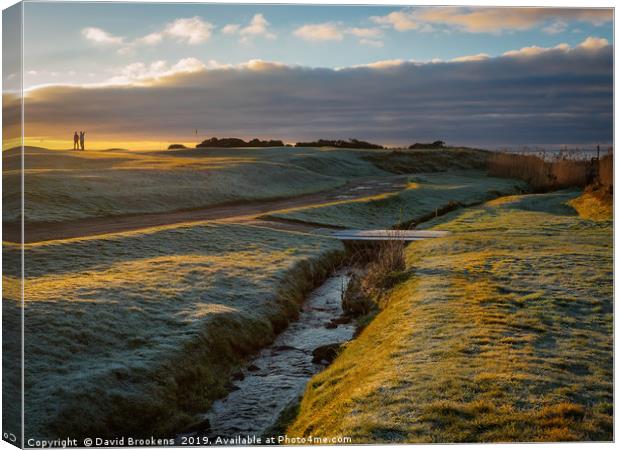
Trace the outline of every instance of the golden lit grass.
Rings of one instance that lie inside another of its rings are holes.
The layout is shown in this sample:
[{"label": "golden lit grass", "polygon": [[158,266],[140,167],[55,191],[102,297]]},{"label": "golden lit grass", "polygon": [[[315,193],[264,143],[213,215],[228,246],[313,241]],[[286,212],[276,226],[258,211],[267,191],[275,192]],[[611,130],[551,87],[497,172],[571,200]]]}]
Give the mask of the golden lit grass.
[{"label": "golden lit grass", "polygon": [[578,195],[577,191],[552,194],[509,197],[474,208],[454,212],[427,225],[454,231],[450,237],[413,243],[407,250],[409,278],[390,293],[383,309],[356,340],[352,341],[332,365],[310,381],[301,405],[300,414],[288,430],[290,436],[351,436],[356,443],[389,442],[469,442],[611,440],[613,435],[613,321],[612,222],[583,221],[564,203]]},{"label": "golden lit grass", "polygon": [[348,228],[389,228],[400,223],[419,220],[435,214],[446,208],[462,205],[473,205],[501,195],[513,194],[525,188],[525,184],[515,180],[500,178],[487,177],[484,172],[476,170],[416,174],[412,176],[406,189],[400,192],[375,198],[358,200],[344,200],[335,204],[308,207],[274,213],[268,216],[324,225]]},{"label": "golden lit grass", "polygon": [[570,205],[574,207],[581,217],[585,219],[596,220],[609,220],[613,219],[613,200],[610,196],[609,201],[603,200],[598,196],[591,192],[584,192],[582,195],[570,201]]},{"label": "golden lit grass", "polygon": [[[225,383],[245,355],[269,343],[296,313],[305,293],[331,269],[341,249],[337,241],[317,236],[238,225],[193,225],[107,235],[101,237],[25,245],[26,277],[25,282],[26,432],[29,437],[76,436],[169,436],[194,420],[193,414],[206,412],[213,400],[226,392]],[[4,307],[5,317],[19,317],[19,292],[5,291]],[[18,256],[18,245],[5,246],[5,258]],[[3,280],[11,285],[14,274]]]}]

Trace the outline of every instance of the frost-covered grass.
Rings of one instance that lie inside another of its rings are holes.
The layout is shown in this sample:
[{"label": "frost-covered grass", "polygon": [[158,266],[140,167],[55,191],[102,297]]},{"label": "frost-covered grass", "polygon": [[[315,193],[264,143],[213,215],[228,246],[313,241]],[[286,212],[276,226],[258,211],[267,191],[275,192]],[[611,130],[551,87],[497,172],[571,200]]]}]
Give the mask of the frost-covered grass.
[{"label": "frost-covered grass", "polygon": [[474,208],[458,210],[425,225],[454,232],[450,237],[413,243],[407,250],[408,278],[387,295],[384,308],[356,340],[352,341],[332,365],[310,381],[298,417],[288,430],[289,436],[351,436],[355,443],[388,442],[468,442],[613,440],[613,222],[582,220],[566,202],[581,194],[575,190],[547,194],[504,197]]},{"label": "frost-covered grass", "polygon": [[[244,355],[270,342],[296,313],[305,293],[327,273],[342,247],[337,241],[323,237],[238,225],[194,225],[27,245],[25,250],[26,272],[25,290],[26,362],[26,435],[30,437],[86,436],[163,435],[180,430],[192,420],[192,414],[206,411],[213,399],[225,392],[225,384],[235,366]],[[4,311],[17,311],[18,293],[5,292]],[[4,252],[9,255],[18,251],[8,243]]]},{"label": "frost-covered grass", "polygon": [[[204,225],[166,226],[154,229],[25,245],[26,405],[26,434],[31,437],[153,435],[167,436],[184,428],[196,413],[207,411],[213,399],[226,393],[226,382],[245,355],[269,343],[297,311],[298,304],[314,282],[322,278],[343,248],[338,241],[321,236],[240,225]],[[54,221],[119,214],[165,211],[239,201],[296,195],[335,187],[357,177],[379,177],[388,175],[363,158],[362,152],[346,150],[290,149],[191,150],[172,152],[133,152],[116,150],[80,153],[28,149],[26,157],[27,220]],[[412,177],[410,189],[396,197],[381,196],[374,202],[338,205],[340,211],[326,206],[330,220],[342,219],[345,226],[390,225],[432,212],[452,201],[468,204],[514,189],[514,181],[487,179],[480,171],[460,174],[441,173]],[[5,290],[4,319],[19,319],[19,288]],[[17,177],[15,164],[8,152],[3,175]],[[17,258],[17,246],[5,243],[4,258]],[[18,287],[16,273],[5,272],[5,286]],[[12,211],[16,198],[5,198],[5,211]]]},{"label": "frost-covered grass", "polygon": [[[267,149],[196,149],[176,151],[141,151],[113,150],[80,152],[25,148],[25,218],[30,221],[63,221],[92,217],[159,212],[196,208],[234,202],[271,199],[300,195],[335,188],[356,177],[387,175],[370,162],[361,158],[362,152],[343,150],[289,148]],[[5,163],[3,174],[5,184],[12,185],[19,182],[18,160],[19,152],[9,149],[3,156]],[[5,221],[16,221],[21,198],[16,194],[4,196],[5,208]]]},{"label": "frost-covered grass", "polygon": [[419,174],[411,176],[408,189],[394,194],[387,195],[371,200],[343,200],[330,205],[303,208],[271,214],[272,217],[301,221],[311,223],[349,228],[388,228],[400,223],[421,219],[447,208],[458,205],[466,206],[483,202],[501,195],[513,194],[527,187],[524,183],[510,179],[487,177],[484,172],[475,170],[463,171],[443,172]]},{"label": "frost-covered grass", "polygon": [[430,172],[447,170],[470,169],[486,170],[487,162],[493,152],[482,150],[467,148],[444,148],[442,149],[418,149],[398,150],[392,151],[386,154],[373,154],[364,157],[382,169],[389,172],[402,174],[411,173]]}]

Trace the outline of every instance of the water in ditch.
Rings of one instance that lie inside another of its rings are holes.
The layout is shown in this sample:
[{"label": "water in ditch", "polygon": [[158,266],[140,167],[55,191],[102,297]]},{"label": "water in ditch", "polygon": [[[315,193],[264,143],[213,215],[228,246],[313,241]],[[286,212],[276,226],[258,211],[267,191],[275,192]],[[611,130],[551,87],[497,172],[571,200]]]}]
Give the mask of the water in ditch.
[{"label": "water in ditch", "polygon": [[213,438],[217,436],[229,438],[253,436],[262,436],[276,421],[284,409],[298,400],[303,393],[307,383],[312,376],[324,368],[324,365],[313,363],[313,350],[324,345],[352,340],[355,329],[353,324],[339,324],[335,327],[325,327],[332,320],[342,315],[341,296],[349,280],[344,269],[330,277],[309,295],[302,307],[298,320],[290,324],[286,330],[281,333],[271,345],[263,349],[247,366],[243,371],[243,378],[233,382],[234,387],[228,396],[214,403],[211,410],[203,417],[209,420],[210,430],[206,433]]}]

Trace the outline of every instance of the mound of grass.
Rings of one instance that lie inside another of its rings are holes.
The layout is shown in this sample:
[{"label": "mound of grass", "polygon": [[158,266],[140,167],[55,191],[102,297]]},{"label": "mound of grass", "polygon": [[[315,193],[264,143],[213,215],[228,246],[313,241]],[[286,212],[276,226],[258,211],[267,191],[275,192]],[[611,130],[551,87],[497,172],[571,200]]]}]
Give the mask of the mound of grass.
[{"label": "mound of grass", "polygon": [[389,172],[401,174],[430,172],[450,170],[467,169],[472,169],[485,170],[487,166],[487,161],[492,152],[467,148],[426,148],[424,149],[414,149],[393,151],[387,154],[377,154],[365,156],[365,159],[371,162],[381,169]]},{"label": "mound of grass", "polygon": [[498,196],[517,193],[526,187],[524,182],[500,178],[487,177],[484,172],[471,170],[467,171],[428,173],[411,176],[408,189],[394,194],[378,196],[370,200],[342,200],[328,205],[302,208],[271,214],[270,217],[345,228],[389,228],[395,225],[420,221],[446,210],[480,203]]},{"label": "mound of grass", "polygon": [[501,198],[471,209],[457,210],[426,225],[454,232],[446,238],[416,242],[407,247],[408,279],[396,286],[386,298],[383,309],[355,341],[351,341],[330,367],[310,380],[298,416],[287,432],[289,436],[351,436],[354,443],[403,442],[471,442],[613,440],[613,257],[612,223],[583,220],[566,203],[580,194],[577,190],[552,193]]},{"label": "mound of grass", "polygon": [[[247,354],[264,346],[297,315],[300,303],[311,288],[326,276],[339,257],[342,247],[338,241],[317,236],[238,225],[188,225],[97,237],[26,245],[25,312],[25,359],[26,363],[25,398],[26,436],[40,438],[59,436],[152,436],[168,437],[193,421],[192,414],[206,412],[214,399],[224,394],[229,376]],[[4,312],[19,311],[19,292],[5,292]],[[5,248],[6,255],[18,254],[18,246],[8,244]]]}]

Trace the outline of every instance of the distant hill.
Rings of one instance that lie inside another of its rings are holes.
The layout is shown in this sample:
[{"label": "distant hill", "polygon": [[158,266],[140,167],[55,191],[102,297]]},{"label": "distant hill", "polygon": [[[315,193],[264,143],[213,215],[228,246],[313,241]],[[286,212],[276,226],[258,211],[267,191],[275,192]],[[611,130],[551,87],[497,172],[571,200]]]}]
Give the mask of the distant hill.
[{"label": "distant hill", "polygon": [[268,140],[264,141],[255,138],[247,142],[238,138],[224,138],[220,139],[213,137],[196,145],[196,148],[226,148],[249,147],[283,147],[284,143],[280,140]]},{"label": "distant hill", "polygon": [[309,142],[300,142],[296,143],[295,147],[324,147],[347,148],[372,149],[383,149],[383,146],[355,139],[351,139],[347,141],[343,140],[332,140],[318,139],[320,140]]},{"label": "distant hill", "polygon": [[169,150],[178,149],[186,149],[187,147],[185,145],[181,144],[170,144],[168,148]]}]

